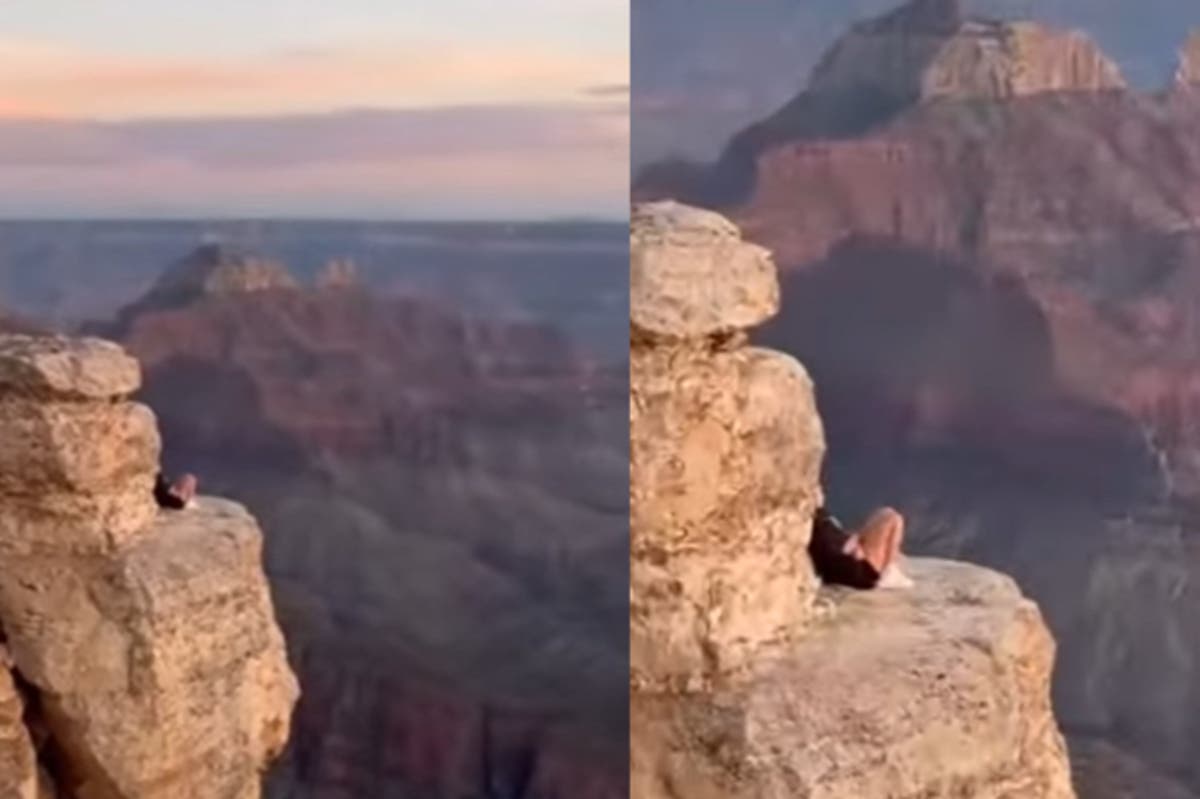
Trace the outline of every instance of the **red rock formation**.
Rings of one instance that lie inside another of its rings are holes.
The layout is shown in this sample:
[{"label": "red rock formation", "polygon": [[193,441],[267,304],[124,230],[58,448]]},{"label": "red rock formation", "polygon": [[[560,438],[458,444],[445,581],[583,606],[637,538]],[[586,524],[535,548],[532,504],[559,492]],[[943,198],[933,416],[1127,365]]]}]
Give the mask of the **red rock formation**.
[{"label": "red rock formation", "polygon": [[614,798],[627,792],[623,708],[627,678],[624,572],[628,537],[622,500],[628,459],[622,450],[625,374],[595,368],[552,329],[532,324],[477,321],[423,300],[373,298],[368,291],[290,290],[208,293],[181,299],[155,291],[126,311],[112,331],[145,365],[146,396],[161,418],[168,464],[200,472],[202,482],[246,501],[264,522],[268,571],[304,690],[289,753],[274,782],[277,796],[363,797],[417,795],[458,799],[500,789],[505,796]]}]

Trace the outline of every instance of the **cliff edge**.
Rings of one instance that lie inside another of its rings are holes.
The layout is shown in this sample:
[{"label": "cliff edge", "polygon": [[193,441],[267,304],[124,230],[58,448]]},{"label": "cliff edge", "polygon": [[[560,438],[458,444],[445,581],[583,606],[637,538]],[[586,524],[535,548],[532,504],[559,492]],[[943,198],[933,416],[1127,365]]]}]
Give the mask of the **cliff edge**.
[{"label": "cliff edge", "polygon": [[261,795],[261,774],[285,745],[299,688],[289,667],[261,563],[262,535],[252,516],[235,503],[202,497],[193,510],[160,512],[151,495],[161,447],[156,421],[150,409],[127,400],[140,386],[140,366],[116,345],[96,339],[0,336],[0,514],[0,638],[5,656],[0,678],[0,796],[16,799],[252,799]]},{"label": "cliff edge", "polygon": [[639,205],[633,213],[631,273],[631,795],[636,799],[850,799],[952,799],[1074,799],[1065,747],[1051,710],[1049,692],[1055,646],[1038,610],[1005,575],[961,563],[913,559],[908,566],[918,585],[911,591],[854,592],[817,586],[806,551],[812,512],[823,501],[819,477],[826,446],[810,380],[800,363],[781,353],[744,346],[744,330],[772,316],[779,306],[774,267],[767,251],[741,241],[734,226],[715,214],[670,202]]}]

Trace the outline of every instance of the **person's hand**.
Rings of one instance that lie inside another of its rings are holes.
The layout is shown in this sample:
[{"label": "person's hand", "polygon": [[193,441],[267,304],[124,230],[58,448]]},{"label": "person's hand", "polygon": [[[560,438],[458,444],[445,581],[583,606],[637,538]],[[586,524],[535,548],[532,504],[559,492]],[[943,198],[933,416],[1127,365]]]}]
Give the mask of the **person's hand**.
[{"label": "person's hand", "polygon": [[842,553],[860,560],[865,559],[865,553],[861,546],[858,535],[851,535],[842,548]]}]

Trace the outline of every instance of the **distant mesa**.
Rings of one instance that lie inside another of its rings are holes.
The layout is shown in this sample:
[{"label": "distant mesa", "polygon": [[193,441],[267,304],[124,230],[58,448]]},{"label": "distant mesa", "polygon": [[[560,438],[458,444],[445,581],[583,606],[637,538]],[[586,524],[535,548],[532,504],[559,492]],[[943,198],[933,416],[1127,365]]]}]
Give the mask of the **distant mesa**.
[{"label": "distant mesa", "polygon": [[329,260],[316,276],[315,286],[319,289],[333,289],[354,287],[359,285],[359,274],[356,262],[352,259],[344,258]]},{"label": "distant mesa", "polygon": [[901,102],[917,102],[940,98],[962,99],[973,98],[1004,99],[1054,91],[1097,91],[1123,89],[1127,85],[1116,63],[1107,57],[1089,37],[1077,31],[1061,31],[1033,22],[1011,22],[965,17],[958,0],[914,0],[896,10],[857,25],[835,43],[814,70],[810,87],[815,92],[871,91]]},{"label": "distant mesa", "polygon": [[248,254],[219,243],[205,243],[168,270],[150,292],[158,300],[186,301],[209,295],[222,295],[274,290],[288,290],[298,288],[298,283],[283,264],[274,260]]}]

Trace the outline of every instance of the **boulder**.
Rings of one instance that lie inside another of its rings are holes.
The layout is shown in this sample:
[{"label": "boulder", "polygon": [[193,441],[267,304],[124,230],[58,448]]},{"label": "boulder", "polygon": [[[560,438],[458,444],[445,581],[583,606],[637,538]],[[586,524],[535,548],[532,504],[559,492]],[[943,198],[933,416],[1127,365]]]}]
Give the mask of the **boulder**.
[{"label": "boulder", "polygon": [[89,400],[106,400],[128,396],[141,386],[141,374],[139,364],[116,344],[95,338],[70,339],[65,337],[14,335],[0,336],[0,391],[3,395],[72,401]]},{"label": "boulder", "polygon": [[763,323],[779,310],[779,288],[775,267],[767,250],[742,240],[738,229],[718,214],[669,201],[638,205],[632,214],[630,284],[631,324],[638,335],[661,341],[678,341],[739,332]]}]

